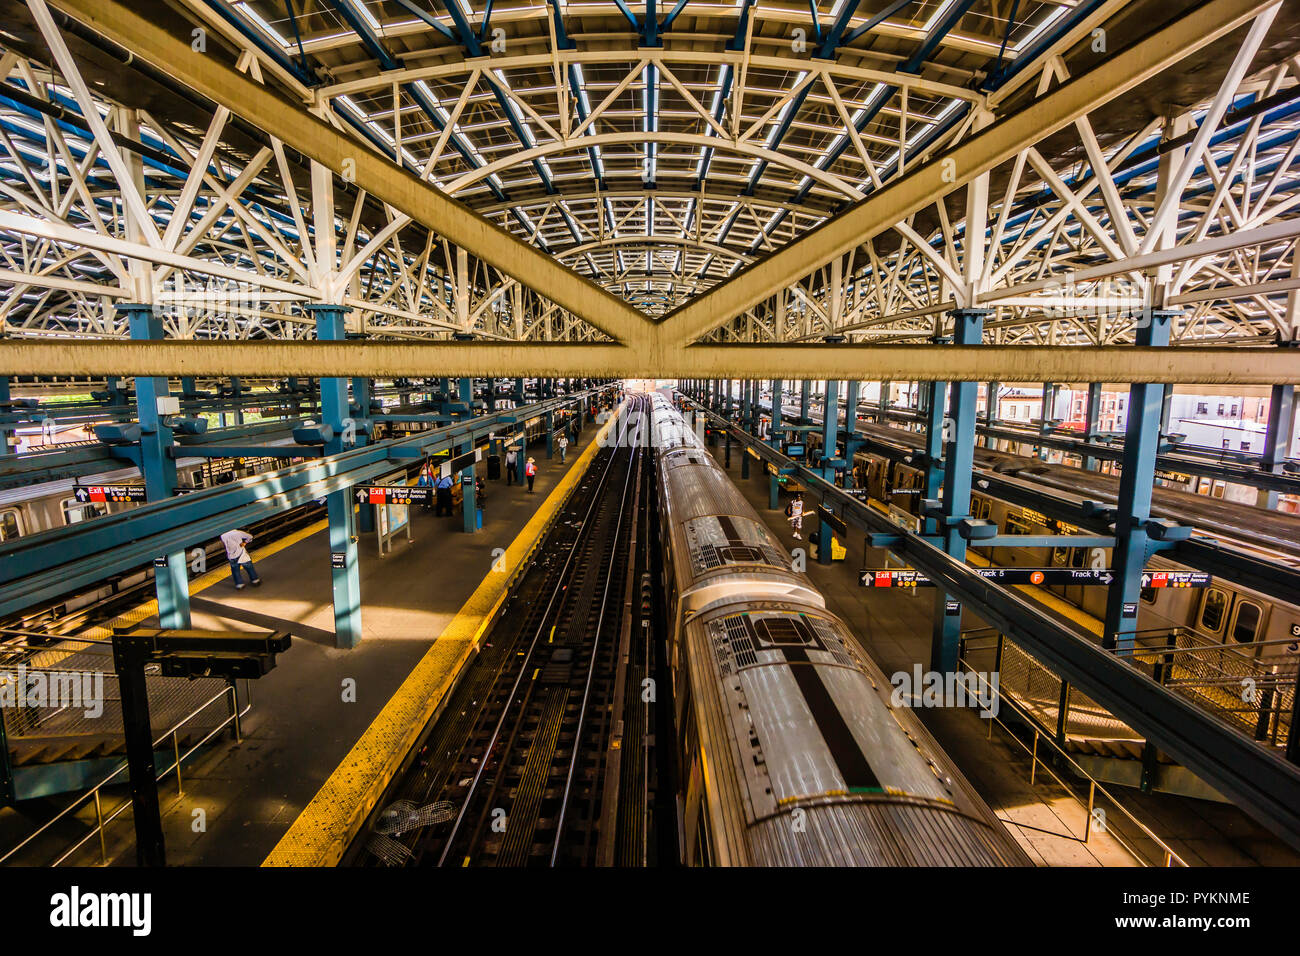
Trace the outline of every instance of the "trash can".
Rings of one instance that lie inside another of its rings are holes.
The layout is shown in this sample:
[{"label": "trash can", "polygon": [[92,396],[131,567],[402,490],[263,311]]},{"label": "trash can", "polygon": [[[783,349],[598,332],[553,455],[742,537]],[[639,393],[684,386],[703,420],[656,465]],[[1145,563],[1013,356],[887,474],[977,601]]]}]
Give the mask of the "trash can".
[{"label": "trash can", "polygon": [[493,454],[488,456],[487,461],[487,478],[490,480],[500,480],[502,476],[502,463],[500,454]]}]

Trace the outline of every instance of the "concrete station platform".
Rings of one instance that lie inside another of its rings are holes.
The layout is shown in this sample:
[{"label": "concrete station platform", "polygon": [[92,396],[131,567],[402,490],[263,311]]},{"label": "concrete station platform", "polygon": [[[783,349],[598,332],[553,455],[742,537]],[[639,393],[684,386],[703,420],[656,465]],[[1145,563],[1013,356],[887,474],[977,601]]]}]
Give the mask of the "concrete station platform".
[{"label": "concrete station platform", "polygon": [[[918,717],[1039,866],[1132,866],[1135,860],[1111,835],[1094,830],[1088,843],[1081,842],[1086,810],[1039,768],[1035,784],[1029,784],[1031,756],[999,726],[993,728],[973,710],[954,708],[917,708]],[[910,670],[918,663],[928,670],[934,590],[886,591],[858,587],[857,572],[862,567],[884,567],[885,552],[876,548],[864,557],[865,537],[855,534],[845,543],[847,558],[826,566],[809,559],[808,570],[833,611],[850,625],[865,649],[886,675]],[[1232,805],[1161,793],[1143,794],[1133,789],[1107,785],[1107,790],[1191,865],[1298,865],[1300,856]],[[762,464],[750,458],[750,479],[742,479],[741,448],[732,445],[729,475],[766,524],[787,548],[808,547],[807,533],[816,529],[815,496],[807,497],[803,540],[795,540],[782,511],[768,510],[768,476]],[[1116,812],[1108,812],[1107,823],[1131,842],[1137,842],[1136,829]],[[963,624],[968,630],[984,623],[969,612]],[[721,439],[711,454],[726,468]]]},{"label": "concrete station platform", "polygon": [[[464,534],[460,509],[448,519],[412,506],[412,542],[401,536],[390,554],[379,556],[374,532],[359,535],[363,641],[352,650],[334,648],[328,533],[323,521],[251,554],[264,584],[236,591],[228,572],[191,595],[194,627],[228,630],[280,629],[292,633],[293,645],[268,675],[251,684],[253,706],[242,722],[243,742],[236,745],[228,736],[184,765],[184,794],[178,798],[174,775],[160,785],[168,865],[256,866],[261,864],[491,571],[494,549],[508,549],[600,432],[589,424],[562,464],[558,452],[548,461],[544,444],[529,449],[539,466],[533,494],[523,485],[489,480],[482,531]],[[129,814],[108,828],[110,863],[134,865],[133,835]],[[92,841],[72,863],[99,864],[98,841]],[[355,680],[355,702],[343,701],[344,680]],[[196,833],[195,816],[202,809],[205,829]]]}]

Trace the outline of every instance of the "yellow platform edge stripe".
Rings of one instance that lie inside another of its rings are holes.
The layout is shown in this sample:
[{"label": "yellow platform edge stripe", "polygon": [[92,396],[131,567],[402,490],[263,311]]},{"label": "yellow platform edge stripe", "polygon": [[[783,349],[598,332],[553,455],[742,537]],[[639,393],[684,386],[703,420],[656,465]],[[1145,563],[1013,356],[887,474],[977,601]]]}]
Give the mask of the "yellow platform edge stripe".
[{"label": "yellow platform edge stripe", "polygon": [[487,575],[356,743],[263,862],[263,866],[332,866],[338,863],[433,714],[455,685],[505,600],[512,584],[524,569],[540,541],[586,471],[616,418],[612,415],[506,550],[506,572]]}]

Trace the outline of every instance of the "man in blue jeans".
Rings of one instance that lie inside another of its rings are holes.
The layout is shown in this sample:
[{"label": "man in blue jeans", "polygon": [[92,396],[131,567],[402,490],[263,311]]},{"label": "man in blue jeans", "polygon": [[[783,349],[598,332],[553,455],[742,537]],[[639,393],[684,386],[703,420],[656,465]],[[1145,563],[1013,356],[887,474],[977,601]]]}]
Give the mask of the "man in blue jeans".
[{"label": "man in blue jeans", "polygon": [[245,569],[250,583],[258,587],[262,582],[245,547],[246,543],[253,540],[253,536],[240,529],[233,529],[221,535],[221,539],[226,551],[236,589],[243,589],[246,585],[241,581],[240,567]]}]

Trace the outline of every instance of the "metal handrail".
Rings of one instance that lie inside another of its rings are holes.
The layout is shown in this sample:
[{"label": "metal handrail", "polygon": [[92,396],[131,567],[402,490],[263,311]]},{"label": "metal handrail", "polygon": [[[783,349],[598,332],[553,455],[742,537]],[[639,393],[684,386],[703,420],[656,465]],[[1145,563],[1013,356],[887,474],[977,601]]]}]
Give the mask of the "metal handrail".
[{"label": "metal handrail", "polygon": [[[1025,719],[1035,733],[1032,748],[1028,746],[999,718],[990,714],[990,734],[993,722],[1001,726],[1014,741],[1031,755],[1030,785],[1034,783],[1038,764],[1042,766],[1073,800],[1085,809],[1084,834],[1080,842],[1089,843],[1097,793],[1101,793],[1117,809],[1164,852],[1164,867],[1189,866],[1171,847],[1123,806],[1110,791],[1078,765],[1052,737],[1038,727],[1037,721],[1012,699],[1002,693],[1000,688],[989,685],[999,702],[1005,702]],[[1089,794],[1086,804],[1074,791],[1038,754],[1039,739],[1044,739],[1069,766],[1089,783]],[[1146,867],[1150,865],[1143,855],[1112,829],[1106,828],[1112,837],[1135,860]],[[988,684],[985,675],[977,671],[963,658],[958,659],[959,666],[963,665],[983,684]],[[1079,840],[1070,833],[1071,838]]]},{"label": "metal handrail", "polygon": [[[156,780],[160,782],[173,770],[177,772],[178,796],[183,795],[182,762],[228,726],[232,724],[237,744],[241,739],[240,720],[251,708],[251,703],[246,703],[242,711],[238,709],[238,696],[233,683],[203,703],[154,740],[152,746],[156,748],[171,736],[174,759],[172,764],[157,773]],[[57,867],[95,836],[100,836],[101,863],[107,864],[106,842],[104,838],[104,828],[133,804],[129,798],[119,804],[106,818],[103,813],[100,791],[127,769],[128,763],[124,760],[115,770],[2,856],[0,864],[4,863],[63,818],[93,797],[96,809],[96,826],[50,865]],[[216,702],[226,697],[230,697],[231,713],[206,735],[181,755],[179,746],[179,731],[190,721]]]}]

